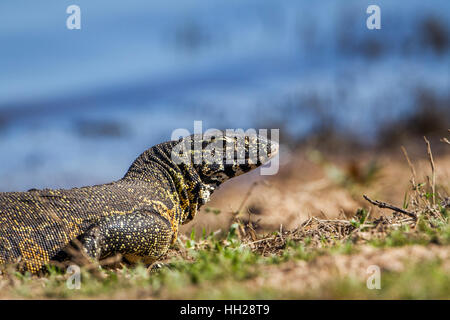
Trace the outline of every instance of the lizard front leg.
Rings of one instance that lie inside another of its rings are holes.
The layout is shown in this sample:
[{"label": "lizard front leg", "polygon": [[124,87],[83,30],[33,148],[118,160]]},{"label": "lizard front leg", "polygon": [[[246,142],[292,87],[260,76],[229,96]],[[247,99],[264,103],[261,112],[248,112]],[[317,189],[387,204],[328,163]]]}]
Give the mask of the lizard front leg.
[{"label": "lizard front leg", "polygon": [[170,224],[167,220],[157,213],[145,210],[138,210],[130,214],[108,216],[103,218],[98,225],[91,227],[80,239],[83,246],[89,256],[96,259],[100,259],[120,253],[130,262],[142,261],[147,264],[150,264],[166,253],[172,241],[173,233]]}]

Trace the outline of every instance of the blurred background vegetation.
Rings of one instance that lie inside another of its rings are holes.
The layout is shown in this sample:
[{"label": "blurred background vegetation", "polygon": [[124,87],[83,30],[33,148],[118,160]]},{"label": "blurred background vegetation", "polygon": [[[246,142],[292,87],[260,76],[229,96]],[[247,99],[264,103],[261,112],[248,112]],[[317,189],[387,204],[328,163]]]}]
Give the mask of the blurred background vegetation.
[{"label": "blurred background vegetation", "polygon": [[304,1],[237,1],[213,2],[204,0],[152,2],[134,0],[123,3],[80,0],[82,30],[68,30],[65,23],[68,16],[65,12],[71,1],[45,1],[33,4],[20,0],[0,3],[0,191],[7,191],[46,187],[69,187],[108,182],[121,177],[138,154],[152,145],[169,139],[173,130],[182,127],[193,131],[193,120],[203,120],[203,128],[280,128],[284,151],[295,150],[306,142],[333,152],[347,152],[361,146],[376,148],[394,147],[424,134],[442,136],[450,123],[449,84],[449,1],[378,1],[382,14],[382,30],[367,30],[366,23],[368,1],[322,1],[315,3]]}]

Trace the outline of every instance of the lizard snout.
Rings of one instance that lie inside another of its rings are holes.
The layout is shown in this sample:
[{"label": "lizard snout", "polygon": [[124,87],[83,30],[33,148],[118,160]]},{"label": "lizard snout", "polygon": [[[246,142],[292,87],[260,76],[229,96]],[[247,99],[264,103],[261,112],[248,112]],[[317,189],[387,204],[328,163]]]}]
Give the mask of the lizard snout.
[{"label": "lizard snout", "polygon": [[279,149],[279,145],[278,143],[271,140],[270,139],[269,146],[268,155],[269,159],[273,158],[277,153],[278,155]]}]

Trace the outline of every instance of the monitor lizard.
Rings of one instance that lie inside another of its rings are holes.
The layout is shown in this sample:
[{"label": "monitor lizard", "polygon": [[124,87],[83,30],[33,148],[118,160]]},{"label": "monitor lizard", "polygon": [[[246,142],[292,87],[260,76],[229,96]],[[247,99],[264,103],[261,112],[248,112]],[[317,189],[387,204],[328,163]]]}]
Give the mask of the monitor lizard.
[{"label": "monitor lizard", "polygon": [[[32,189],[26,192],[0,192],[0,266],[17,262],[20,270],[37,273],[45,269],[45,265],[62,253],[69,244],[77,239],[87,255],[94,259],[102,259],[119,253],[130,262],[143,261],[148,264],[156,261],[167,252],[170,245],[174,243],[177,237],[179,226],[192,220],[202,205],[206,203],[215,189],[228,179],[240,175],[258,167],[266,162],[278,152],[278,144],[259,135],[234,136],[220,135],[206,137],[201,133],[159,144],[143,152],[132,164],[123,178],[112,183],[68,189]],[[255,158],[255,149],[260,150]],[[231,161],[225,157],[231,155]]]}]

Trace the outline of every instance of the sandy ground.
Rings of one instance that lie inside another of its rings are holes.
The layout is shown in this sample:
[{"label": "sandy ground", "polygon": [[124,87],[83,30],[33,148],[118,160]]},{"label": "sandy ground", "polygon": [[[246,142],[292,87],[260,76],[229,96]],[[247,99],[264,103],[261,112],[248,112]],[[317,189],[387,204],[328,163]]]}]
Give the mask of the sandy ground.
[{"label": "sandy ground", "polygon": [[342,254],[321,256],[309,262],[303,261],[290,261],[281,265],[273,266],[267,266],[264,272],[265,276],[256,278],[248,285],[253,286],[260,286],[278,288],[282,287],[284,290],[294,292],[305,292],[323,287],[324,283],[331,282],[336,279],[347,277],[364,282],[373,271],[368,267],[373,266],[379,266],[381,276],[385,271],[402,272],[416,264],[425,263],[437,259],[444,261],[443,270],[450,270],[450,247],[433,245],[425,246],[414,245],[406,247],[379,249],[363,245],[358,253],[347,255]]}]

